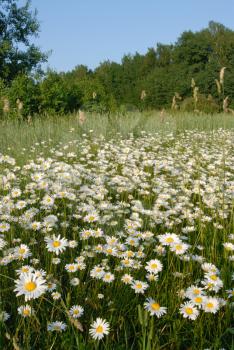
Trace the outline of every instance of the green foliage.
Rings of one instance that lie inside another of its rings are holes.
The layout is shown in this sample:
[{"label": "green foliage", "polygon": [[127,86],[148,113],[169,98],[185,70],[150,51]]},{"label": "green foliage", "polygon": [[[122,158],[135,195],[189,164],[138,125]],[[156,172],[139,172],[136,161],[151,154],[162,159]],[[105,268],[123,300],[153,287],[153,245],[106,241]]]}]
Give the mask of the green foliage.
[{"label": "green foliage", "polygon": [[[23,117],[24,118],[28,116],[39,112],[38,108],[39,104],[39,86],[33,78],[26,75],[20,75],[13,80],[11,85],[8,89],[8,96],[10,104],[10,112],[13,113],[19,117]],[[20,103],[22,103],[20,110]]]},{"label": "green foliage", "polygon": [[46,60],[46,55],[42,53],[38,47],[30,43],[30,38],[33,36],[37,36],[39,29],[39,23],[36,17],[36,10],[34,13],[30,9],[30,1],[25,1],[25,4],[21,6],[17,5],[18,0],[1,0],[0,3],[0,78],[4,79],[7,82],[12,81],[19,74],[28,73],[37,68],[39,63]]},{"label": "green foliage", "polygon": [[207,98],[205,95],[199,94],[197,103],[196,104],[193,97],[188,97],[182,101],[180,108],[182,112],[200,112],[209,114],[213,114],[219,112],[219,106],[212,97],[210,94]]},{"label": "green foliage", "polygon": [[[102,63],[93,71],[83,65],[76,66],[72,71],[65,73],[60,73],[48,70],[39,80],[32,77],[32,72],[39,62],[39,56],[37,62],[25,51],[29,65],[24,61],[10,60],[6,53],[21,41],[27,46],[29,50],[34,50],[28,41],[28,36],[37,33],[38,25],[35,15],[29,11],[29,2],[23,8],[16,7],[14,13],[17,18],[17,27],[9,37],[13,46],[9,46],[10,41],[4,41],[0,34],[0,78],[5,78],[4,96],[9,97],[11,108],[10,114],[17,114],[16,102],[19,98],[23,103],[22,116],[41,114],[64,114],[74,112],[80,109],[90,112],[101,113],[110,113],[118,111],[123,114],[132,110],[139,111],[157,109],[171,109],[173,96],[177,93],[182,99],[179,103],[183,111],[192,111],[196,110],[208,113],[222,111],[224,99],[228,96],[228,110],[234,109],[234,32],[221,24],[214,22],[210,22],[208,27],[198,32],[187,31],[181,34],[176,43],[172,45],[157,44],[156,48],[149,48],[145,55],[137,53],[125,55],[120,64],[108,60]],[[15,1],[6,0],[1,2],[5,10],[1,24],[3,29],[7,13],[11,22],[13,14],[9,12]],[[199,100],[195,107],[191,87],[191,79],[194,79],[200,93]],[[219,80],[219,74],[222,67],[226,67],[224,81],[221,92],[218,92],[215,80]],[[26,22],[26,26],[20,33],[16,30],[22,26],[22,17]]]}]

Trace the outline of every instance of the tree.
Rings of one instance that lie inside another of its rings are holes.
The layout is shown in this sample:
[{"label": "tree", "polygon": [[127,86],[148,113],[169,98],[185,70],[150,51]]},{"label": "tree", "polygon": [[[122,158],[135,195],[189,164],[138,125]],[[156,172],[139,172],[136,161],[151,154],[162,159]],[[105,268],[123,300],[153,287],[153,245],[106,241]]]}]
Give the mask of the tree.
[{"label": "tree", "polygon": [[11,81],[19,74],[28,74],[33,70],[38,69],[41,62],[46,61],[47,55],[41,52],[40,49],[30,42],[31,37],[38,35],[39,29],[39,24],[37,18],[36,19],[37,14],[36,10],[32,12],[30,9],[31,2],[27,0],[23,6],[18,6],[17,4],[18,0],[0,0],[0,78],[4,79],[7,83]]}]

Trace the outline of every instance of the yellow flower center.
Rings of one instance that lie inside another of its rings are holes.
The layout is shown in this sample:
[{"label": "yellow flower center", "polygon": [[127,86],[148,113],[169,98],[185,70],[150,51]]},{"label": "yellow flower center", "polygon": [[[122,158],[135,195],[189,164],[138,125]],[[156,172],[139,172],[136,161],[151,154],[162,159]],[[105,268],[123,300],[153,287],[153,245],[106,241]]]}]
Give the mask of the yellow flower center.
[{"label": "yellow flower center", "polygon": [[24,254],[26,250],[24,248],[20,248],[19,250],[19,254]]},{"label": "yellow flower center", "polygon": [[142,284],[141,283],[137,283],[135,287],[138,289],[141,289],[142,288]]},{"label": "yellow flower center", "polygon": [[169,243],[175,242],[173,241],[175,240],[171,237],[167,237],[169,238],[166,238],[166,242]]},{"label": "yellow flower center", "polygon": [[153,303],[152,305],[151,303],[151,307],[154,311],[158,311],[160,309],[160,305],[157,303]]},{"label": "yellow flower center", "polygon": [[197,303],[201,303],[202,302],[202,298],[201,297],[197,297],[193,300]]},{"label": "yellow flower center", "polygon": [[61,243],[60,241],[53,241],[52,245],[53,243],[53,247],[57,248],[58,247],[62,244]]},{"label": "yellow flower center", "polygon": [[37,286],[35,282],[30,281],[30,282],[25,283],[24,287],[26,291],[31,292],[35,290]]},{"label": "yellow flower center", "polygon": [[70,265],[72,266],[69,266],[69,270],[73,271],[75,269],[74,265]]},{"label": "yellow flower center", "polygon": [[96,328],[96,332],[99,333],[103,333],[103,327],[104,326],[100,325]]},{"label": "yellow flower center", "polygon": [[181,245],[177,245],[175,246],[176,250],[182,250],[182,246]]},{"label": "yellow flower center", "polygon": [[77,309],[72,312],[76,315],[80,314],[79,313],[79,310]]},{"label": "yellow flower center", "polygon": [[199,295],[200,294],[200,290],[198,289],[194,289],[193,293],[196,295]]},{"label": "yellow flower center", "polygon": [[212,308],[214,307],[213,303],[210,302],[206,304],[206,307],[211,309]]},{"label": "yellow flower center", "polygon": [[210,278],[215,281],[217,280],[217,276],[215,275],[211,275]]},{"label": "yellow flower center", "polygon": [[24,267],[23,269],[22,267],[22,272],[28,272],[30,270],[26,267]]},{"label": "yellow flower center", "polygon": [[24,309],[23,312],[24,315],[27,316],[31,313],[30,312],[28,309]]},{"label": "yellow flower center", "polygon": [[190,315],[193,314],[193,309],[189,307],[187,307],[186,309],[185,307],[185,312]]},{"label": "yellow flower center", "polygon": [[151,268],[154,269],[155,269],[159,266],[155,263],[153,263],[152,265],[151,263]]}]

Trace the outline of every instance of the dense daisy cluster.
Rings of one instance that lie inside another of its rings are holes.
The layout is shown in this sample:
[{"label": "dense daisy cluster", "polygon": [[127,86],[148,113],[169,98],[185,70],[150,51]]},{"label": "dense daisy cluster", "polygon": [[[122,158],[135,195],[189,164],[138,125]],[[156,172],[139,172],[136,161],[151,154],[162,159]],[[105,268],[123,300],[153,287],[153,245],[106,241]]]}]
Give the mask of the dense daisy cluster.
[{"label": "dense daisy cluster", "polygon": [[143,134],[135,139],[132,134],[126,139],[121,138],[108,141],[101,137],[96,139],[84,134],[82,142],[76,140],[53,147],[43,144],[48,155],[38,154],[36,146],[29,150],[29,161],[20,167],[9,155],[0,154],[0,264],[2,285],[1,294],[1,319],[5,324],[30,318],[49,332],[65,332],[74,325],[94,340],[99,340],[111,333],[118,332],[118,323],[110,320],[131,308],[134,312],[139,304],[153,317],[160,318],[163,324],[171,317],[186,319],[191,322],[206,314],[217,316],[219,312],[225,313],[232,305],[233,292],[231,266],[234,260],[234,233],[232,220],[233,212],[234,172],[233,132],[221,130],[210,133],[191,131],[178,135]]}]

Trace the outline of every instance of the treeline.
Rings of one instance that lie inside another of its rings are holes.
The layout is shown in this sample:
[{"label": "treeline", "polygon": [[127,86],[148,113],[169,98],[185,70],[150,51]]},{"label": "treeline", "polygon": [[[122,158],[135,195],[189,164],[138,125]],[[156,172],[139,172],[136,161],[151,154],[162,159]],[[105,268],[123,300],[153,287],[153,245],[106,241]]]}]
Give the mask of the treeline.
[{"label": "treeline", "polygon": [[[3,34],[0,35],[0,113],[3,117],[9,116],[26,117],[41,114],[65,114],[77,111],[80,109],[98,112],[109,112],[135,110],[166,109],[171,108],[175,110],[194,111],[211,113],[224,110],[229,113],[234,107],[234,32],[219,23],[210,22],[208,27],[198,32],[186,31],[179,38],[176,43],[168,45],[159,43],[156,48],[151,48],[144,54],[125,55],[120,63],[106,61],[100,64],[94,71],[83,65],[79,65],[68,73],[51,71],[43,72],[37,69],[40,62],[46,59],[46,55],[42,54],[36,47],[30,46],[27,52],[20,58],[14,56],[14,39],[16,44],[24,37],[4,39]],[[28,25],[28,31],[25,35],[25,45],[27,46],[27,36],[37,32],[38,28],[31,24],[37,23],[31,12]],[[7,40],[12,43],[11,50],[12,56],[4,59],[4,46]],[[27,13],[29,17],[29,5],[28,3]],[[7,4],[13,2],[4,0]]]}]

